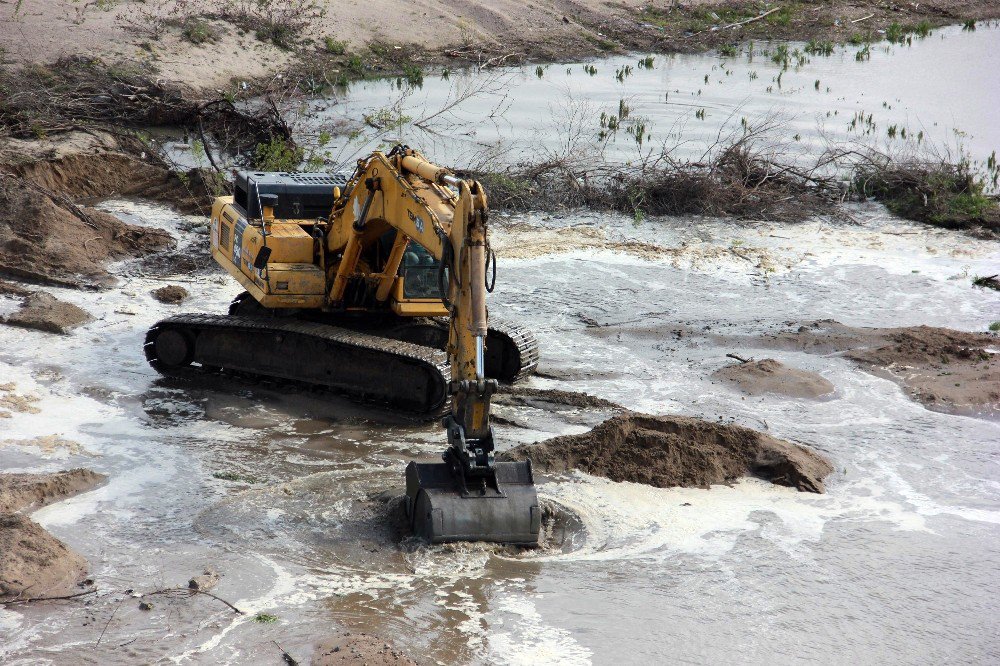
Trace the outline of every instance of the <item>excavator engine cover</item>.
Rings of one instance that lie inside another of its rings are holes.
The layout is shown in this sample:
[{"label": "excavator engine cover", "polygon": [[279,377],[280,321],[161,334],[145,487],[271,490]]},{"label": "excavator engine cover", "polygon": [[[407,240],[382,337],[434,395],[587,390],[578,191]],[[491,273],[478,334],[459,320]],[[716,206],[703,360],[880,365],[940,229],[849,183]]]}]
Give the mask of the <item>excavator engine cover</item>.
[{"label": "excavator engine cover", "polygon": [[538,544],[541,525],[541,513],[534,484],[530,462],[496,462],[495,469],[498,492],[495,488],[462,492],[460,483],[453,477],[451,466],[445,463],[422,463],[410,462],[406,469],[406,508],[414,534],[432,543],[463,541],[485,541],[534,547]]}]

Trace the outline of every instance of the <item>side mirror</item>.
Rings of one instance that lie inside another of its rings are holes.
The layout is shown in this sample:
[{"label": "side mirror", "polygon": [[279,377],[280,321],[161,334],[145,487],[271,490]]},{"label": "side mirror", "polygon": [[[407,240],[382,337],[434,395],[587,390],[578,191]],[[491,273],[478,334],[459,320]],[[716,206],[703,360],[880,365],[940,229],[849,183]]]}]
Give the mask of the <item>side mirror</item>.
[{"label": "side mirror", "polygon": [[263,270],[267,264],[272,251],[270,247],[264,246],[258,252],[253,262],[253,267],[258,270]]}]

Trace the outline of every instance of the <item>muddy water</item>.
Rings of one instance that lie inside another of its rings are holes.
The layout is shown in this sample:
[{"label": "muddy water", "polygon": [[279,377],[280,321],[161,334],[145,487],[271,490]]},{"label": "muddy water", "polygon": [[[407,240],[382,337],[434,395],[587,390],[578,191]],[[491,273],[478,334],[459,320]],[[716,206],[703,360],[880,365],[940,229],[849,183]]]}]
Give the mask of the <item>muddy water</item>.
[{"label": "muddy water", "polygon": [[[85,603],[23,606],[0,611],[0,661],[7,663],[281,663],[274,642],[305,661],[315,640],[339,626],[376,633],[422,661],[450,663],[680,663],[793,661],[994,662],[1000,657],[993,621],[1000,609],[994,573],[1000,565],[1000,471],[994,454],[1000,423],[927,411],[909,400],[896,385],[861,372],[839,357],[736,347],[724,341],[796,321],[829,317],[854,325],[896,326],[922,323],[981,331],[1000,311],[1000,293],[970,289],[970,276],[995,272],[1000,256],[996,245],[887,218],[880,207],[850,209],[856,224],[817,221],[797,226],[737,225],[723,221],[654,219],[641,224],[609,216],[531,217],[532,234],[497,216],[496,245],[518,248],[517,259],[503,259],[492,312],[530,325],[541,338],[544,374],[530,385],[585,391],[643,411],[723,418],[814,446],[831,456],[837,469],[823,497],[749,480],[728,488],[664,490],[576,475],[541,480],[539,495],[577,518],[556,527],[550,549],[518,554],[475,545],[429,548],[402,540],[393,509],[377,495],[400,484],[407,458],[433,459],[443,445],[440,429],[322,394],[271,386],[162,380],[145,365],[140,346],[150,323],[176,310],[221,312],[239,288],[216,272],[154,279],[131,263],[119,266],[121,288],[99,294],[52,290],[100,317],[67,337],[0,327],[0,378],[39,398],[40,412],[4,420],[3,441],[55,434],[82,444],[85,454],[42,452],[16,443],[0,446],[0,468],[39,472],[83,464],[111,476],[108,486],[38,511],[36,519],[87,557],[100,592]],[[833,399],[820,402],[747,396],[710,379],[731,350],[818,372],[836,385]],[[498,407],[503,445],[588,429],[603,415],[551,407]],[[157,595],[148,613],[124,589],[142,592],[181,586],[207,566],[223,574],[216,593],[248,613],[242,617],[207,597]],[[127,219],[172,229],[185,244],[203,241],[178,229],[184,219],[159,206],[112,201],[104,206]],[[184,284],[195,297],[179,308],[156,303],[147,292],[167,282]],[[272,624],[252,621],[261,612],[278,617]]]},{"label": "muddy water", "polygon": [[[441,164],[495,166],[496,159],[508,163],[570,153],[595,156],[600,149],[611,159],[636,160],[667,147],[676,158],[696,158],[722,134],[740,130],[742,118],[753,124],[774,115],[780,127],[767,138],[784,151],[817,154],[831,141],[862,141],[895,151],[933,142],[939,151],[965,149],[973,160],[982,161],[1000,147],[1000,128],[996,110],[1000,104],[1000,27],[980,22],[975,32],[963,32],[960,27],[941,28],[924,39],[913,36],[911,45],[872,44],[867,58],[857,59],[864,46],[837,46],[831,55],[805,55],[801,62],[793,56],[787,69],[772,60],[780,44],[742,44],[740,56],[721,57],[717,54],[658,55],[648,69],[638,64],[642,56],[606,58],[592,62],[458,72],[426,77],[419,89],[387,79],[353,84],[333,105],[316,104],[320,119],[355,124],[365,115],[381,131],[363,125],[361,136],[347,143],[341,136],[332,140],[332,155],[341,160],[399,139],[417,146]],[[629,106],[629,116],[607,140],[599,140],[601,114],[620,115],[620,102]],[[645,127],[641,146],[628,131],[638,120]],[[785,44],[791,54],[804,49],[805,44]],[[851,126],[858,113],[865,118]]]}]

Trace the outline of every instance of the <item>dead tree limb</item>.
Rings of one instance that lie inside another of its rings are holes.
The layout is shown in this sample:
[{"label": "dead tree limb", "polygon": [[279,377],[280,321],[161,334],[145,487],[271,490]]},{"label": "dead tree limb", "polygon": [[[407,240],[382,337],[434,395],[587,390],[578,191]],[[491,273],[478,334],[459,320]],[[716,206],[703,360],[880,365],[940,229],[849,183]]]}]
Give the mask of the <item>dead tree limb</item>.
[{"label": "dead tree limb", "polygon": [[185,592],[205,595],[223,603],[236,613],[240,615],[245,615],[245,613],[226,600],[213,594],[203,590],[191,588],[167,588],[169,589],[158,590],[146,593],[142,596],[149,596],[172,593]]}]

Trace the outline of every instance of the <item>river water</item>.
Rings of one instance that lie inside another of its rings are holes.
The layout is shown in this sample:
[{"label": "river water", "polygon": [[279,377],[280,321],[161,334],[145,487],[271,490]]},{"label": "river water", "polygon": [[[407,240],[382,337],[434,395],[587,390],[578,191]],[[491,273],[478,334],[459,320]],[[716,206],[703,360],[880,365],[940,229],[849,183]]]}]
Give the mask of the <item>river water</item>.
[{"label": "river water", "polygon": [[[774,59],[782,45],[773,43],[741,44],[739,55],[695,54],[656,55],[646,67],[644,55],[615,57],[589,62],[448,72],[425,77],[420,87],[385,79],[351,83],[349,90],[313,106],[320,126],[360,125],[359,134],[350,141],[335,136],[327,149],[337,162],[348,163],[352,157],[403,139],[444,165],[489,167],[526,160],[533,163],[570,154],[596,159],[639,160],[666,150],[678,159],[698,159],[708,145],[741,129],[741,123],[775,125],[765,136],[776,151],[813,157],[829,146],[855,142],[894,152],[928,149],[956,156],[964,152],[973,161],[984,162],[1000,145],[1000,29],[996,23],[980,22],[973,33],[956,26],[938,29],[925,38],[911,36],[910,44],[841,45],[826,55],[805,53],[805,43],[786,44],[790,58]],[[601,115],[620,116],[620,103],[630,108],[619,130],[601,141]],[[645,126],[640,145],[628,131],[638,120]]]},{"label": "river water", "polygon": [[[498,216],[497,243],[517,246],[519,259],[504,259],[491,311],[533,327],[543,348],[542,373],[531,386],[586,391],[647,412],[688,414],[740,423],[820,449],[835,461],[826,496],[806,494],[754,480],[708,489],[658,489],[575,474],[541,479],[539,496],[574,516],[547,550],[519,554],[476,545],[430,548],[400,541],[384,504],[371,497],[400,483],[407,458],[433,459],[444,444],[440,428],[361,407],[329,395],[227,381],[208,384],[162,380],[145,364],[140,347],[147,326],[178,308],[157,304],[147,292],[165,283],[126,263],[117,267],[123,286],[104,293],[52,290],[100,317],[68,337],[0,327],[0,374],[22,393],[38,395],[39,414],[16,414],[5,426],[0,462],[5,469],[48,470],[84,465],[110,475],[107,486],[34,513],[36,519],[89,558],[99,591],[87,604],[31,605],[0,611],[2,663],[281,663],[273,640],[301,660],[309,655],[314,640],[340,626],[381,635],[424,662],[487,664],[860,661],[992,663],[1000,656],[994,621],[1000,609],[995,572],[1000,565],[999,423],[932,412],[910,401],[896,384],[864,373],[839,357],[752,348],[743,338],[791,322],[828,317],[853,325],[935,325],[982,331],[1000,310],[1000,294],[970,288],[970,276],[996,270],[1000,257],[996,244],[894,220],[876,206],[849,210],[857,224],[819,220],[799,225],[740,225],[721,220],[651,219],[638,226],[623,218],[591,215],[519,217],[539,232],[505,231]],[[731,350],[821,373],[837,387],[833,398],[822,402],[741,395],[709,378]],[[605,415],[543,405],[497,408],[501,446],[586,430]],[[210,565],[223,575],[216,593],[249,613],[240,617],[211,599],[154,597],[154,611],[142,612],[123,590],[147,591],[177,586]],[[182,309],[218,313],[239,288],[211,271],[171,278],[196,294]],[[185,243],[203,242],[178,230],[184,219],[164,207],[114,200],[103,206],[126,219],[168,227]],[[88,455],[42,454],[22,441],[53,433],[80,443]],[[663,256],[613,251],[621,239],[643,240],[664,248]],[[565,240],[560,248],[532,242],[550,232]],[[216,479],[216,475],[250,476],[253,484]],[[262,611],[278,619],[261,625],[249,618]],[[606,247],[583,241],[596,235],[610,240]],[[697,332],[677,339],[673,329]]]},{"label": "river water", "polygon": [[[275,641],[304,664],[316,639],[342,627],[377,634],[425,663],[525,664],[779,662],[997,663],[1000,553],[1000,422],[927,411],[890,381],[869,375],[838,356],[755,348],[754,335],[822,317],[860,326],[933,325],[980,331],[1000,317],[1000,293],[970,288],[971,277],[998,272],[998,245],[893,219],[875,205],[846,207],[849,218],[777,225],[690,218],[629,219],[597,214],[493,216],[501,264],[490,312],[530,326],[539,337],[544,361],[529,386],[589,392],[637,410],[731,421],[814,447],[835,462],[826,495],[805,494],[752,479],[709,489],[659,489],[576,474],[539,479],[539,495],[571,518],[556,526],[552,548],[516,553],[478,545],[430,548],[401,540],[380,493],[399,486],[407,459],[434,459],[444,444],[440,428],[319,393],[228,380],[206,383],[164,380],[146,365],[140,348],[148,325],[177,311],[222,312],[240,288],[217,271],[163,277],[133,262],[115,266],[121,286],[103,293],[50,290],[98,317],[68,337],[0,326],[0,381],[38,398],[38,414],[18,413],[1,423],[0,469],[43,472],[83,465],[109,475],[108,485],[36,512],[33,517],[88,558],[99,592],[84,601],[0,609],[0,662],[5,664],[282,663]],[[667,141],[674,125],[698,142],[718,132],[718,120],[782,107],[795,112],[786,132],[817,148],[816,113],[837,110],[836,126],[863,108],[880,126],[900,122],[944,143],[961,127],[966,148],[980,160],[1000,143],[995,115],[1000,30],[983,25],[973,34],[948,29],[857,63],[853,47],[785,71],[780,89],[767,92],[779,70],[767,57],[657,56],[652,69],[636,68],[619,83],[613,72],[636,59],[601,60],[593,77],[576,64],[507,72],[509,103],[502,123],[479,122],[463,137],[416,136],[427,156],[448,164],[498,141],[515,153],[530,144],[558,153],[559,137],[545,130],[564,88],[591,105],[596,115],[627,97],[635,115],[651,117],[649,146]],[[825,376],[837,389],[824,401],[744,396],[710,378],[729,352],[778,360]],[[539,404],[496,408],[501,447],[589,429],[606,414]],[[206,240],[182,229],[190,220],[159,205],[111,200],[102,207],[132,222],[165,227],[185,246]],[[214,592],[248,613],[240,616],[207,597],[155,596],[153,611],[138,611],[136,593],[180,586],[209,566],[223,575]],[[326,113],[353,115],[389,103],[393,82],[357,84]],[[406,116],[439,107],[446,91],[477,74],[452,73],[447,81],[430,78],[404,99]],[[148,291],[168,283],[182,284],[194,294],[181,308],[158,304]],[[33,449],[31,438],[55,434],[81,444],[84,453]],[[459,127],[498,102],[476,97],[448,126]],[[637,149],[631,136],[618,134],[606,149],[626,157]],[[389,137],[366,134],[343,154]],[[271,624],[252,621],[257,612],[276,616]],[[0,297],[0,313],[14,305]]]}]

